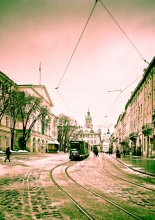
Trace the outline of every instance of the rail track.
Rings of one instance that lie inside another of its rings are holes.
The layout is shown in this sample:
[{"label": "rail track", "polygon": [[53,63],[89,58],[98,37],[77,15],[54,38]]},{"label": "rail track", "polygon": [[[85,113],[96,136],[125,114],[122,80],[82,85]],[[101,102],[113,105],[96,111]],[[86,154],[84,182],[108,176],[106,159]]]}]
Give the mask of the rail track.
[{"label": "rail track", "polygon": [[[118,166],[117,169],[114,170],[114,173],[113,173],[108,169],[107,160],[105,159],[101,161],[103,161],[103,168],[105,172],[109,174],[113,177],[114,177],[123,181],[131,184],[138,187],[149,190],[153,192],[155,192],[155,188],[151,188],[143,185],[141,185],[130,180],[120,177],[120,173],[118,173],[118,168]],[[116,161],[120,162],[122,164],[126,167],[132,169],[125,164],[120,161],[113,157],[111,157],[115,160],[116,159]],[[153,177],[152,173],[151,175],[147,174],[148,175],[151,177]],[[146,175],[146,173],[142,172],[144,173],[140,172],[141,173]],[[116,166],[114,163],[113,166],[115,166],[116,168]],[[117,173],[119,174],[117,176],[116,173]],[[136,171],[139,172],[137,169]],[[133,170],[135,171],[135,169]],[[121,171],[122,173],[122,170]]]},{"label": "rail track", "polygon": [[[153,206],[147,206],[147,201],[141,205],[141,201],[135,205],[135,198],[129,201],[129,205],[124,203],[121,197],[117,197],[119,193],[112,197],[108,190],[112,189],[111,182],[116,180],[116,194],[117,192],[117,188],[122,191],[122,187],[118,188],[121,181],[126,182],[125,187],[131,192],[131,198],[135,196],[139,197],[139,192],[138,188],[144,189],[140,196],[144,196],[146,201],[148,197],[151,194],[150,201],[153,197],[154,193],[154,188],[153,190],[147,187],[144,187],[129,180],[124,178],[125,175],[130,176],[126,171],[122,177],[117,167],[122,167],[119,162],[114,162],[114,163],[109,170],[108,160],[101,160],[101,155],[100,157],[88,158],[86,160],[79,162],[67,161],[65,162],[59,161],[59,165],[54,164],[54,168],[50,171],[50,167],[42,166],[44,167],[33,168],[24,174],[21,174],[12,178],[0,179],[0,185],[4,186],[4,189],[0,190],[1,200],[1,204],[0,208],[4,211],[0,215],[0,219],[10,219],[14,220],[18,219],[31,220],[42,219],[63,220],[65,219],[65,215],[69,217],[70,213],[63,215],[63,212],[52,203],[53,196],[51,184],[51,178],[56,187],[54,187],[56,194],[58,189],[64,192],[61,196],[63,198],[67,201],[67,197],[71,202],[72,206],[77,213],[80,213],[81,218],[74,218],[77,219],[90,219],[95,220],[104,219],[137,219],[141,220],[148,219],[152,220],[155,215],[153,211],[149,212],[153,215],[148,218],[147,209],[143,208],[145,205],[153,210]],[[106,179],[109,186],[102,189],[99,188],[105,183],[102,183],[102,179]],[[94,177],[92,172],[99,168],[99,173]],[[68,182],[75,190],[75,194],[68,187]],[[99,178],[99,182],[94,182],[98,174],[103,177]],[[47,177],[49,186],[48,189],[46,183]],[[19,184],[19,190],[16,186],[16,183]],[[124,198],[127,200],[129,193]],[[139,213],[138,208],[143,209]],[[111,217],[109,216],[109,212],[112,212]],[[98,206],[97,212],[94,208]],[[96,186],[100,181],[101,185]],[[136,194],[132,193],[135,189]],[[113,163],[113,159],[109,162]],[[117,178],[119,183],[117,186]],[[88,183],[92,180],[92,184]],[[7,207],[5,211],[3,207]],[[49,177],[49,171],[51,175]],[[61,178],[59,183],[59,177]],[[115,194],[115,189],[113,191]],[[120,213],[120,218],[118,217]]]},{"label": "rail track", "polygon": [[72,196],[59,184],[58,183],[55,179],[53,173],[54,170],[63,165],[67,165],[69,163],[70,165],[70,163],[72,164],[67,167],[69,167],[75,164],[75,162],[68,162],[58,165],[51,170],[51,178],[54,184],[61,190],[65,193],[65,194],[73,203],[80,211],[82,213],[83,213],[84,216],[91,220],[98,220],[96,219],[92,216],[91,215],[86,209],[79,204],[80,203],[76,201],[73,197],[74,196]]},{"label": "rail track", "polygon": [[[68,169],[74,165],[76,163],[70,163],[65,169],[65,173],[68,178],[79,187],[96,197],[97,197],[101,200],[102,200],[107,203],[110,204],[111,207],[115,207],[116,208],[122,212],[124,212],[126,214],[126,218],[128,216],[129,218],[129,215],[131,219],[143,220],[141,219],[144,219],[140,217],[131,212],[109,199],[107,199],[107,197],[100,194],[96,192],[90,188],[84,186],[79,183],[73,178],[69,175]],[[58,166],[52,169],[51,174],[52,180],[57,187],[63,191],[67,196],[76,206],[88,219],[97,219],[94,213],[94,216],[91,214],[76,201],[76,199],[74,199],[72,195],[71,195],[61,186],[60,185],[57,181],[53,176],[53,171],[61,165]],[[68,164],[63,164],[66,165]]]},{"label": "rail track", "polygon": [[134,171],[142,174],[145,175],[152,177],[155,177],[155,174],[153,174],[139,170],[136,169],[132,167],[127,165],[120,160],[116,158],[115,158],[112,156],[111,155],[112,158],[120,163],[124,166]]}]

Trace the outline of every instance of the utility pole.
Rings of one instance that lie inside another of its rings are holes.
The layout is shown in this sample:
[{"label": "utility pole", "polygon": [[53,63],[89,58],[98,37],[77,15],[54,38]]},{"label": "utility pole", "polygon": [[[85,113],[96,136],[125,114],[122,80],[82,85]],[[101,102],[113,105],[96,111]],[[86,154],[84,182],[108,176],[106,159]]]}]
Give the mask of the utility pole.
[{"label": "utility pole", "polygon": [[41,85],[41,63],[40,61],[39,68],[39,85]]}]

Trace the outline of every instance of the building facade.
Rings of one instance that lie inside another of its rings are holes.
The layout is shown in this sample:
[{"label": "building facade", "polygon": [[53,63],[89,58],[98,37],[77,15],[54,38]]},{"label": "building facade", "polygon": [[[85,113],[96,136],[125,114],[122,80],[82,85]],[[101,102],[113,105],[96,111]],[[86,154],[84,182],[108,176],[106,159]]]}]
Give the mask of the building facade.
[{"label": "building facade", "polygon": [[[48,148],[48,141],[55,140],[57,139],[57,117],[52,113],[52,109],[53,105],[52,101],[45,86],[43,85],[17,85],[14,83],[17,87],[19,91],[24,91],[25,93],[35,97],[37,97],[42,100],[42,105],[47,107],[49,113],[50,121],[47,126],[43,129],[42,128],[43,122],[39,119],[37,120],[30,133],[30,136],[28,140],[26,145],[27,149],[31,152],[47,152]],[[3,116],[0,126],[0,146],[1,150],[5,150],[6,148],[7,147],[11,145],[11,136],[10,125],[11,121],[9,117],[6,115]],[[21,122],[17,121],[19,122],[16,124],[15,131],[14,148],[17,149],[21,149],[21,146],[20,139],[22,135],[22,126]],[[8,81],[9,82],[10,80],[6,75],[0,72],[0,78],[5,77]],[[31,124],[34,119],[32,118],[28,121],[28,126]]]},{"label": "building facade", "polygon": [[6,75],[0,71],[0,150],[4,150],[7,149],[5,148],[10,146],[11,139],[10,124],[10,117],[9,119],[8,115],[4,114],[4,109],[6,109],[8,101],[8,96],[12,89],[17,88],[17,84],[14,82]]},{"label": "building facade", "polygon": [[142,78],[133,92],[125,107],[124,113],[119,117],[117,122],[115,126],[114,137],[115,142],[117,147],[119,147],[122,151],[125,147],[126,146],[132,155],[142,155],[146,157],[155,157],[155,123],[153,123],[153,119],[155,106],[155,56],[149,65],[145,70]]},{"label": "building facade", "polygon": [[83,140],[87,142],[88,142],[91,147],[95,145],[99,147],[99,148],[103,147],[100,145],[102,145],[101,140],[101,132],[100,128],[98,131],[93,130],[92,118],[89,109],[85,117],[85,125],[82,127],[81,125],[80,127],[76,133],[76,139],[79,140]]}]

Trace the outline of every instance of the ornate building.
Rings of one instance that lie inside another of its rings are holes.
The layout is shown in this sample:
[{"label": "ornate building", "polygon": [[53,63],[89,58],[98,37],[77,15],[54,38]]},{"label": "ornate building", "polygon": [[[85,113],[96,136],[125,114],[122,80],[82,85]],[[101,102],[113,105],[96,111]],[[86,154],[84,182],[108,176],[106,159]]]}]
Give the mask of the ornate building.
[{"label": "ornate building", "polygon": [[85,117],[85,128],[88,129],[92,129],[93,125],[92,124],[92,117],[91,117],[89,109],[88,110],[87,115]]},{"label": "ornate building", "polygon": [[100,129],[97,131],[93,130],[92,118],[90,113],[89,108],[87,114],[85,117],[85,126],[80,126],[80,127],[76,134],[76,139],[80,140],[84,140],[89,143],[90,146],[92,146],[96,145],[100,147],[101,149],[101,133]]},{"label": "ornate building", "polygon": [[151,62],[145,70],[142,78],[133,92],[125,107],[125,112],[120,115],[116,124],[114,133],[113,138],[114,138],[115,147],[118,147],[122,149],[127,148],[129,149],[131,154],[134,155],[140,156],[140,155],[148,157],[155,157],[155,114],[154,109],[155,111],[155,56]]},{"label": "ornate building", "polygon": [[[43,121],[42,121],[38,119],[32,129],[30,135],[29,139],[27,141],[26,147],[32,152],[43,152],[47,151],[48,147],[48,141],[55,140],[57,139],[57,121],[56,123],[57,118],[52,112],[52,110],[53,104],[51,99],[45,86],[43,85],[18,85],[16,84],[7,76],[4,73],[0,72],[0,82],[4,81],[12,85],[18,89],[19,91],[23,91],[27,94],[37,97],[42,100],[42,105],[47,107],[49,111],[50,122],[47,127],[45,125],[43,130]],[[11,119],[8,115],[4,114],[1,121],[0,126],[0,150],[4,150],[9,146],[10,148],[11,144]],[[17,121],[19,122],[16,124],[15,131],[14,148],[16,149],[20,149],[21,145],[20,141],[22,133],[22,127],[21,122]],[[0,103],[0,107],[1,113],[4,108],[4,103],[1,97]],[[33,122],[33,118],[32,117],[28,123],[28,124],[32,124],[31,119]],[[0,86],[0,97],[3,91],[2,90]]]}]

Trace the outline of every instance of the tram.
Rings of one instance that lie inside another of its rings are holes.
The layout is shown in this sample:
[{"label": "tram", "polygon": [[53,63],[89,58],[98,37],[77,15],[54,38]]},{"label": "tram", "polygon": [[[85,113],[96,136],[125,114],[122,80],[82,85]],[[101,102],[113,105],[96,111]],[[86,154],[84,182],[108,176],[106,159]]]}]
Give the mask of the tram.
[{"label": "tram", "polygon": [[74,141],[70,141],[69,154],[69,159],[72,160],[82,160],[88,157],[89,155],[90,150],[89,148],[89,144],[86,142],[82,140],[81,141],[79,140],[72,140]]}]

